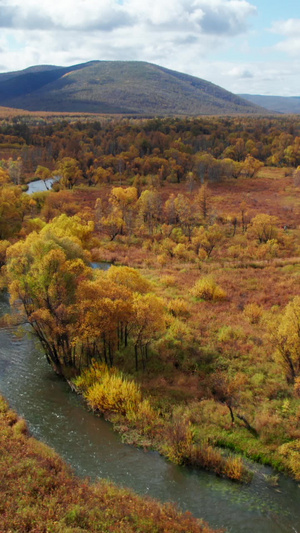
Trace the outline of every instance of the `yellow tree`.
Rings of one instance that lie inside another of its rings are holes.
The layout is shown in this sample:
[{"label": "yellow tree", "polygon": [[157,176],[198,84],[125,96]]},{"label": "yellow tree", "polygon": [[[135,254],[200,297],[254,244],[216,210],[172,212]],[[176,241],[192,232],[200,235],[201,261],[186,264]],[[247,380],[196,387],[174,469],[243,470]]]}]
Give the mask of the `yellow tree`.
[{"label": "yellow tree", "polygon": [[216,247],[221,241],[223,237],[222,229],[216,224],[206,229],[202,226],[194,230],[193,235],[191,242],[196,254],[202,259],[209,258]]},{"label": "yellow tree", "polygon": [[255,176],[258,172],[264,165],[262,162],[252,156],[252,155],[248,154],[245,159],[245,160],[242,165],[242,171],[245,176],[251,178]]},{"label": "yellow tree", "polygon": [[117,235],[122,234],[124,223],[121,212],[120,210],[115,208],[107,216],[103,216],[100,220],[100,224],[96,224],[109,235],[111,242],[115,239]]},{"label": "yellow tree", "polygon": [[208,187],[206,183],[200,187],[200,188],[194,200],[194,207],[200,221],[205,221],[207,218],[209,213],[210,207],[210,196]]},{"label": "yellow tree", "polygon": [[133,320],[132,320],[130,332],[133,339],[135,352],[135,366],[138,371],[138,356],[140,351],[143,368],[145,367],[148,356],[148,345],[154,340],[165,330],[165,313],[163,300],[153,294],[149,293],[144,295],[135,293],[133,301]]},{"label": "yellow tree", "polygon": [[88,182],[90,186],[93,185],[100,185],[106,183],[110,183],[112,179],[113,175],[113,171],[111,168],[107,169],[100,166],[95,168],[96,167],[92,166],[88,169],[87,174]]},{"label": "yellow tree", "polygon": [[138,197],[137,189],[134,187],[129,187],[125,188],[119,187],[113,187],[110,197],[110,201],[114,209],[119,213],[120,213],[123,221],[121,232],[123,232],[123,228],[128,230],[129,234],[132,230],[133,226],[135,205]]},{"label": "yellow tree", "polygon": [[77,237],[72,238],[72,229],[68,234],[59,235],[56,221],[53,225],[49,224],[42,229],[39,234],[32,232],[26,239],[11,246],[7,251],[7,274],[12,304],[16,305],[29,323],[40,341],[45,351],[48,361],[59,374],[70,374],[77,365],[77,357],[76,348],[72,343],[72,338],[76,329],[77,320],[76,293],[77,286],[82,280],[91,278],[94,272],[88,265],[88,256],[81,247]]},{"label": "yellow tree", "polygon": [[242,170],[243,164],[230,158],[225,158],[222,160],[223,168],[225,176],[230,177],[237,178],[240,174]]},{"label": "yellow tree", "polygon": [[65,157],[59,161],[56,169],[56,173],[61,176],[60,181],[60,186],[65,187],[63,188],[69,189],[73,188],[77,183],[79,183],[82,178],[82,172],[79,166],[79,162],[75,159],[70,157]]},{"label": "yellow tree", "polygon": [[142,192],[139,199],[137,203],[138,211],[138,215],[139,223],[141,228],[147,228],[151,235],[158,221],[161,217],[161,199],[159,193],[154,189],[147,189]]},{"label": "yellow tree", "polygon": [[6,186],[0,187],[0,239],[3,239],[11,237],[17,233],[21,228],[23,219],[27,211],[30,211],[30,196],[23,194],[21,188],[17,186]]},{"label": "yellow tree", "polygon": [[277,217],[262,213],[257,215],[251,220],[251,224],[247,231],[247,233],[257,239],[261,243],[266,243],[270,240],[277,239],[278,231],[277,227],[278,221]]},{"label": "yellow tree", "polygon": [[76,215],[69,217],[65,214],[63,214],[51,220],[51,223],[46,225],[43,229],[42,234],[45,238],[56,239],[56,238],[61,239],[68,238],[72,240],[74,247],[75,243],[79,246],[78,251],[79,256],[82,256],[82,252],[81,248],[87,249],[94,229],[94,225],[92,221],[85,222],[80,217]]},{"label": "yellow tree", "polygon": [[184,232],[187,236],[190,241],[193,228],[196,223],[195,211],[191,202],[188,197],[180,194],[174,199],[174,204],[178,221]]},{"label": "yellow tree", "polygon": [[130,290],[115,283],[108,279],[105,273],[97,272],[95,280],[85,280],[79,284],[77,294],[77,305],[79,313],[77,332],[73,342],[81,347],[81,356],[86,364],[90,364],[93,358],[100,360],[104,360],[107,365],[112,366],[114,363],[114,354],[123,339],[121,335],[121,328],[130,321],[132,314],[132,294]]},{"label": "yellow tree", "polygon": [[178,221],[178,214],[175,205],[175,198],[174,194],[171,194],[164,204],[164,211],[166,223],[170,225],[174,225],[179,222]]},{"label": "yellow tree", "polygon": [[[119,267],[111,266],[106,275],[107,279],[114,284],[117,284],[121,289],[124,288],[126,294],[126,291],[130,291],[130,294],[136,293],[139,294],[145,294],[151,290],[151,286],[150,282],[143,277],[138,270],[129,267],[121,266]],[[126,348],[128,341],[128,337],[129,333],[128,329],[131,318],[131,314],[126,315],[128,316],[123,316],[122,320],[119,324],[119,339],[122,344],[123,342]]]},{"label": "yellow tree", "polygon": [[296,296],[286,307],[282,315],[277,318],[277,320],[273,318],[270,322],[270,327],[272,338],[276,351],[277,359],[283,368],[287,379],[288,383],[294,383],[296,379],[300,377],[300,296]]},{"label": "yellow tree", "polygon": [[10,183],[10,179],[9,172],[0,166],[0,187],[9,183]]},{"label": "yellow tree", "polygon": [[23,165],[22,160],[19,156],[16,161],[11,158],[9,159],[8,164],[8,170],[11,181],[16,185],[20,185],[21,182],[22,166]]},{"label": "yellow tree", "polygon": [[117,267],[112,265],[107,272],[107,278],[113,282],[131,291],[143,294],[150,291],[151,287],[150,282],[143,277],[138,270],[129,267],[123,266]]},{"label": "yellow tree", "polygon": [[10,242],[6,240],[0,240],[0,269],[5,264],[6,258],[6,253],[10,245]]},{"label": "yellow tree", "polygon": [[38,166],[35,172],[35,177],[39,178],[41,180],[45,181],[50,178],[52,174],[49,168],[39,165]]}]

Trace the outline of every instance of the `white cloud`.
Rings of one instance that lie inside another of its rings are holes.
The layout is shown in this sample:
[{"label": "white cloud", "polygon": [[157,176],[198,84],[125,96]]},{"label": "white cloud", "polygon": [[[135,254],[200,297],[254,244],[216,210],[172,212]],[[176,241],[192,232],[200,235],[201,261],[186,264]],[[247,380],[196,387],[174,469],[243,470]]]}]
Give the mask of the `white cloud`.
[{"label": "white cloud", "polygon": [[153,0],[149,2],[142,2],[138,0],[125,0],[121,3],[116,0],[62,0],[57,3],[52,3],[46,0],[3,0],[0,3],[0,26],[4,28],[27,29],[42,29],[46,31],[56,28],[68,30],[87,30],[93,28],[103,30],[112,30],[121,26],[127,26],[142,25],[150,31],[154,28],[185,32],[194,31],[198,33],[211,34],[236,35],[244,31],[248,25],[248,18],[256,13],[256,8],[246,0]]},{"label": "white cloud", "polygon": [[300,31],[300,19],[291,19],[293,18],[283,21],[277,21],[272,24],[271,30],[274,34],[275,33],[290,37],[293,37],[298,35]]},{"label": "white cloud", "polygon": [[247,0],[153,0],[146,2],[138,0],[61,0],[56,3],[45,0],[0,0],[0,49],[0,62],[6,70],[19,69],[35,64],[47,63],[64,65],[96,59],[129,59],[149,61],[183,71],[196,67],[201,58],[208,57],[215,51],[231,45],[234,36],[245,33],[248,25],[256,11],[255,7]]},{"label": "white cloud", "polygon": [[274,47],[277,51],[284,52],[291,56],[298,57],[300,52],[300,36],[296,38],[294,38],[288,39],[279,43]]},{"label": "white cloud", "polygon": [[248,69],[244,67],[239,65],[240,66],[235,66],[228,71],[227,75],[237,79],[246,79],[253,78],[254,76],[252,72]]},{"label": "white cloud", "polygon": [[[281,94],[297,94],[299,85],[297,77],[299,70],[298,60],[288,63],[254,62],[218,62],[214,60],[218,51],[224,52],[237,46],[236,36],[244,36],[257,10],[250,0],[153,0],[149,2],[138,0],[61,0],[56,3],[45,0],[0,0],[0,65],[2,70],[17,70],[36,64],[70,65],[96,59],[109,60],[141,60],[155,63],[209,80],[234,92]],[[300,19],[292,19],[274,24],[271,30],[281,36],[281,42],[277,44],[277,48],[292,54],[293,49],[300,53]],[[239,50],[243,45],[239,39]],[[245,58],[250,51],[245,51]]]},{"label": "white cloud", "polygon": [[54,29],[69,30],[88,30],[92,29],[107,30],[113,30],[121,26],[143,26],[149,33],[155,28],[186,33],[190,32],[214,34],[235,35],[244,32],[247,27],[249,17],[256,13],[256,8],[245,0],[153,0],[149,2],[142,2],[138,0],[125,0],[121,3],[116,0],[62,0],[56,3],[45,0],[1,0],[0,4],[0,26],[4,28],[29,30],[40,29],[47,31]]},{"label": "white cloud", "polygon": [[283,40],[278,42],[273,48],[277,51],[287,53],[288,55],[296,57],[299,56],[300,50],[300,19],[296,18],[292,18],[290,19],[281,21],[277,21],[273,23],[270,32],[283,36],[284,38]]},{"label": "white cloud", "polygon": [[251,62],[237,65],[230,62],[214,62],[208,66],[205,73],[211,81],[226,88],[234,93],[265,94],[270,95],[292,96],[300,94],[299,87],[299,81],[300,61],[298,60],[272,62],[267,60],[263,61]]},{"label": "white cloud", "polygon": [[25,4],[22,0],[14,0],[14,2],[7,1],[0,6],[0,26],[4,28],[31,30],[43,30],[46,32],[53,30],[71,30],[86,31],[92,29],[98,29],[104,31],[109,31],[121,26],[132,24],[130,16],[123,6],[112,0],[101,0],[101,2],[94,0],[63,0],[57,3],[53,3],[43,0],[27,0]]},{"label": "white cloud", "polygon": [[245,0],[153,0],[150,2],[142,2],[139,0],[125,0],[124,5],[130,14],[137,17],[138,22],[146,25],[180,30],[185,32],[194,31],[198,33],[209,34],[219,34],[234,35],[244,32],[248,25],[248,18],[256,13],[256,8],[251,4]]}]

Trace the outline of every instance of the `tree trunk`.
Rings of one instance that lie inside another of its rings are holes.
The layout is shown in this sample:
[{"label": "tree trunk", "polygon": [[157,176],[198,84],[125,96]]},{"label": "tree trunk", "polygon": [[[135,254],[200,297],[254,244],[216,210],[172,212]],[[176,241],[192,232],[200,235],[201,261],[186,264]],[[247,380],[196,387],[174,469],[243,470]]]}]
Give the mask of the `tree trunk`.
[{"label": "tree trunk", "polygon": [[246,418],[242,415],[236,414],[237,418],[243,421],[246,427],[254,436],[258,436],[258,434],[255,428],[250,425]]},{"label": "tree trunk", "polygon": [[235,420],[232,408],[229,404],[226,404],[230,412],[231,419],[233,424],[235,423]]},{"label": "tree trunk", "polygon": [[137,343],[134,348],[135,350],[135,368],[137,372],[138,370],[138,348]]}]

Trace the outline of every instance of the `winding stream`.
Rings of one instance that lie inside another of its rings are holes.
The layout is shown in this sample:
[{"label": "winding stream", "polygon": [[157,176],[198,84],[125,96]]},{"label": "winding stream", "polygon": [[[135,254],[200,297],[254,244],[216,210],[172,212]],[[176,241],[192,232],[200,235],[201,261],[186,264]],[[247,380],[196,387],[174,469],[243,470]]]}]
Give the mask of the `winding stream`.
[{"label": "winding stream", "polygon": [[[175,501],[181,509],[191,511],[195,516],[202,517],[215,527],[226,527],[230,533],[273,533],[292,532],[300,533],[300,487],[290,479],[280,475],[279,485],[275,487],[268,485],[264,476],[272,473],[270,469],[255,465],[256,473],[251,484],[244,486],[219,478],[209,473],[179,467],[168,462],[155,452],[146,452],[122,443],[120,438],[112,429],[111,425],[88,411],[79,397],[72,393],[67,384],[52,372],[39,346],[31,335],[27,333],[17,334],[16,328],[2,328],[0,332],[0,391],[18,413],[26,419],[32,434],[52,447],[70,464],[78,475],[94,478],[107,478],[119,484],[130,487],[142,495],[147,494],[163,501]],[[0,314],[9,312],[7,297],[0,295]]]}]

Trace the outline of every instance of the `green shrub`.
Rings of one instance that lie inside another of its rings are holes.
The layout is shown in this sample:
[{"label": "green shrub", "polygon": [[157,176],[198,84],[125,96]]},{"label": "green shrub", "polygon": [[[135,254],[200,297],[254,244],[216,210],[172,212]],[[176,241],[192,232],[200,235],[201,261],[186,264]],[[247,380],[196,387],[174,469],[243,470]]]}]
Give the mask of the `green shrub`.
[{"label": "green shrub", "polygon": [[242,339],[245,335],[242,329],[240,328],[234,328],[231,326],[224,326],[219,329],[217,336],[219,342],[224,343],[229,342],[235,340]]}]

